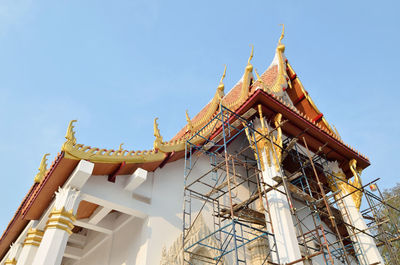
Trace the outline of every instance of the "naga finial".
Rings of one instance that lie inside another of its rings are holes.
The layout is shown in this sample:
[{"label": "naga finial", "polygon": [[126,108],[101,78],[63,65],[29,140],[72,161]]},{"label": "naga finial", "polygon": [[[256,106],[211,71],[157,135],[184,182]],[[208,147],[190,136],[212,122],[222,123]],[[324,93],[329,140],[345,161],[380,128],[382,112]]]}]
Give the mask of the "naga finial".
[{"label": "naga finial", "polygon": [[160,131],[158,127],[158,123],[157,122],[158,118],[155,118],[154,121],[154,133],[155,139],[153,145],[153,146],[155,150],[159,150],[162,145],[163,141],[163,139],[161,135]]},{"label": "naga finial", "polygon": [[51,154],[47,153],[43,156],[43,157],[41,161],[40,165],[38,169],[39,171],[36,175],[34,179],[35,184],[36,183],[40,183],[46,173],[47,167],[47,156]]},{"label": "naga finial", "polygon": [[285,28],[284,24],[280,24],[282,27],[282,32],[280,38],[279,37],[279,42],[277,43],[281,44],[281,42],[284,37],[284,32]]},{"label": "naga finial", "polygon": [[224,69],[224,71],[222,76],[220,80],[220,84],[223,84],[223,81],[226,75],[226,71],[227,67],[225,64]]},{"label": "naga finial", "polygon": [[71,120],[68,127],[65,137],[67,140],[67,142],[72,143],[74,146],[76,143],[76,141],[74,129],[74,123],[78,121],[76,120]]},{"label": "naga finial", "polygon": [[122,151],[123,150],[122,145],[123,147],[124,143],[121,143],[119,146],[119,147],[118,151]]},{"label": "naga finial", "polygon": [[251,45],[252,49],[251,48],[251,53],[248,60],[248,65],[250,65],[250,61],[252,60],[254,53],[254,45]]},{"label": "naga finial", "polygon": [[241,94],[239,98],[239,102],[243,102],[248,96],[250,88],[251,85],[253,80],[253,75],[252,73],[253,69],[253,65],[251,64],[251,60],[253,57],[254,51],[254,47],[255,46],[251,45],[252,49],[251,48],[251,53],[248,60],[248,64],[246,65],[244,74],[242,78],[242,85]]},{"label": "naga finial", "polygon": [[158,118],[155,118],[154,121],[154,135],[156,138],[156,140],[158,140],[162,142],[163,140],[162,136],[161,135],[160,131],[158,127],[158,123],[157,122]]},{"label": "naga finial", "polygon": [[224,71],[219,84],[217,89],[215,97],[216,96],[219,104],[223,98],[225,94],[224,92],[224,88],[223,79],[225,78],[226,74],[226,67],[227,69],[226,64],[224,70]]},{"label": "naga finial", "polygon": [[[188,112],[188,110],[186,110],[186,118],[188,131],[192,131],[193,130],[193,126],[190,118]],[[222,79],[221,77],[221,81],[222,83]]]},{"label": "naga finial", "polygon": [[280,24],[282,27],[282,32],[278,42],[278,45],[277,50],[283,53],[285,50],[285,45],[281,43],[281,42],[284,37],[284,31],[285,29],[284,24]]}]

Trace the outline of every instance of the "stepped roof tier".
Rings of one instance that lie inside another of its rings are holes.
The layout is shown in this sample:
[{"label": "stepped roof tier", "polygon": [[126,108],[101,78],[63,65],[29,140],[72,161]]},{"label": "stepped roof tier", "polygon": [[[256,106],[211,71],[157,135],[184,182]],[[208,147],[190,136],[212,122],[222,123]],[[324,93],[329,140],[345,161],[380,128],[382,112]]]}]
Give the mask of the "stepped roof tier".
[{"label": "stepped roof tier", "polygon": [[[115,181],[116,176],[131,174],[139,167],[151,172],[161,168],[167,163],[175,161],[184,157],[186,141],[207,124],[216,114],[221,104],[246,118],[250,118],[257,113],[257,105],[261,104],[265,117],[272,117],[277,113],[281,113],[288,122],[282,124],[282,130],[286,135],[295,136],[301,134],[307,141],[310,150],[315,152],[324,145],[324,152],[329,160],[336,160],[342,163],[342,167],[349,178],[353,176],[348,166],[350,159],[355,159],[358,166],[364,169],[370,164],[368,159],[353,148],[343,142],[336,130],[331,127],[323,115],[318,109],[301,83],[299,78],[284,55],[285,47],[281,42],[284,36],[282,31],[272,64],[260,75],[254,70],[251,62],[253,55],[252,51],[242,77],[226,95],[224,91],[224,80],[226,69],[211,101],[191,120],[186,113],[187,125],[183,128],[169,141],[164,141],[158,128],[157,118],[154,122],[154,149],[144,151],[132,151],[124,150],[121,145],[118,150],[97,148],[78,144],[74,130],[75,121],[71,121],[67,130],[66,141],[50,167],[46,169],[46,155],[44,156],[33,185],[25,197],[0,239],[0,257],[4,256],[10,245],[18,236],[29,221],[39,219],[52,201],[52,197],[57,188],[64,184],[80,160],[87,160],[95,163],[93,175],[109,175],[109,181]],[[88,218],[95,210],[98,205],[86,202],[82,202],[78,208],[77,219]],[[218,126],[209,126],[203,129],[201,135],[190,141],[201,144],[207,137],[219,134]]]}]

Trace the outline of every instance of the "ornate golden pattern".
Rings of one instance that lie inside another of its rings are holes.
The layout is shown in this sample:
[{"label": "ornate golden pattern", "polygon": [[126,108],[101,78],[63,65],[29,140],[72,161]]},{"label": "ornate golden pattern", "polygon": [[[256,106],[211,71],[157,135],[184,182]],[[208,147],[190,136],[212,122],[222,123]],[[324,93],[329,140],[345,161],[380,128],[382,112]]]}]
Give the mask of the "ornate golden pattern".
[{"label": "ornate golden pattern", "polygon": [[[329,185],[332,191],[334,192],[338,191],[338,189],[342,191],[342,195],[351,194],[351,197],[357,209],[359,210],[361,205],[362,196],[362,192],[360,189],[362,188],[362,184],[360,176],[362,169],[356,167],[357,162],[353,158],[349,163],[350,169],[352,172],[354,177],[354,181],[347,180],[346,176],[341,169],[338,171],[332,171],[332,172],[336,178],[334,181],[332,178],[328,179]],[[336,186],[335,184],[336,181]]]},{"label": "ornate golden pattern", "polygon": [[245,129],[246,135],[255,155],[256,159],[258,158],[260,161],[262,170],[265,170],[262,154],[263,150],[265,153],[268,165],[270,167],[272,166],[272,162],[278,172],[280,167],[282,150],[280,147],[282,146],[282,130],[280,126],[281,124],[282,114],[278,113],[274,119],[274,123],[277,132],[277,136],[272,135],[271,136],[267,126],[265,126],[264,117],[263,117],[261,105],[258,105],[258,110],[260,117],[261,128],[257,130],[258,132],[255,137],[257,143],[255,143],[249,132],[248,128]]},{"label": "ornate golden pattern", "polygon": [[349,163],[350,169],[353,173],[354,179],[353,181],[349,180],[349,183],[353,186],[349,186],[352,193],[353,192],[351,195],[354,202],[358,210],[359,209],[360,209],[362,198],[362,183],[360,175],[361,177],[362,170],[361,168],[357,168],[357,161],[353,158]]},{"label": "ornate golden pattern", "polygon": [[93,162],[114,163],[119,163],[124,161],[128,163],[137,163],[159,161],[165,158],[165,154],[155,151],[157,150],[145,151],[134,151],[106,149],[102,149],[94,147],[86,146],[76,143],[75,133],[73,129],[75,120],[74,120],[69,123],[66,136],[65,135],[66,141],[62,147],[62,151],[65,152],[65,157],[75,159],[83,159],[88,160]]},{"label": "ornate golden pattern", "polygon": [[7,265],[13,265],[17,264],[17,261],[14,257],[13,259],[9,260],[11,259],[7,259],[4,264]]}]

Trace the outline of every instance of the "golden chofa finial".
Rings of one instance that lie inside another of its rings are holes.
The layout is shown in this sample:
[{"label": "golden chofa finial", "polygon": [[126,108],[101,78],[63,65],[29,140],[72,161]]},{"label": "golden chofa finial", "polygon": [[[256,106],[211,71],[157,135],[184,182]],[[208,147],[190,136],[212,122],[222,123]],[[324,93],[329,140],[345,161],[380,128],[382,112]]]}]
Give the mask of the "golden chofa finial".
[{"label": "golden chofa finial", "polygon": [[[188,131],[192,131],[193,130],[193,126],[190,118],[188,112],[188,110],[187,109],[185,113],[186,113],[187,129]],[[222,79],[221,77],[221,83],[222,81],[223,77]]]},{"label": "golden chofa finial", "polygon": [[284,32],[285,28],[284,24],[280,24],[281,27],[282,25],[282,32],[279,40],[279,44],[281,44],[282,39],[284,38]]},{"label": "golden chofa finial", "polygon": [[251,45],[251,53],[249,57],[248,62],[246,69],[249,69],[247,70],[252,71],[253,69],[253,65],[252,67],[251,61],[253,57],[254,53],[254,45]]},{"label": "golden chofa finial", "polygon": [[71,120],[68,127],[65,137],[67,140],[67,142],[71,142],[74,146],[76,143],[76,141],[74,129],[74,123],[78,121],[76,120]]},{"label": "golden chofa finial", "polygon": [[123,147],[124,143],[121,143],[119,146],[119,147],[118,151],[122,151],[123,150],[122,145]]},{"label": "golden chofa finial", "polygon": [[242,84],[240,98],[239,96],[238,102],[240,102],[240,104],[245,101],[248,97],[251,85],[253,80],[253,76],[252,71],[253,73],[253,67],[251,63],[251,59],[253,58],[254,52],[254,46],[252,45],[251,53],[248,60],[248,64],[246,65],[244,74],[242,78]]},{"label": "golden chofa finial", "polygon": [[71,149],[75,144],[76,146],[76,141],[74,129],[74,123],[78,120],[74,120],[70,121],[68,126],[67,131],[65,136],[66,140],[61,149],[63,151],[67,151]]},{"label": "golden chofa finial", "polygon": [[51,154],[48,153],[44,155],[41,161],[40,165],[38,169],[39,171],[36,175],[34,179],[35,184],[36,183],[40,183],[44,176],[45,176],[47,168],[47,156]]},{"label": "golden chofa finial", "polygon": [[252,49],[251,48],[251,53],[248,60],[248,64],[250,64],[251,59],[252,60],[254,53],[254,45],[251,45]]},{"label": "golden chofa finial", "polygon": [[226,71],[227,67],[225,64],[224,69],[224,71],[222,76],[220,80],[220,86],[222,84],[223,86],[223,81],[226,75]]},{"label": "golden chofa finial", "polygon": [[154,134],[155,138],[153,146],[154,146],[154,149],[160,149],[158,148],[162,145],[163,139],[161,135],[160,131],[158,127],[158,123],[157,122],[158,118],[155,118],[154,121]]},{"label": "golden chofa finial", "polygon": [[217,97],[219,102],[222,100],[225,94],[224,93],[224,85],[223,81],[226,75],[226,69],[227,69],[226,65],[225,65],[223,74],[220,80],[220,82],[217,89],[216,94]]},{"label": "golden chofa finial", "polygon": [[284,38],[284,34],[285,28],[284,24],[280,24],[282,27],[282,32],[278,42],[278,46],[277,49],[283,52],[284,52],[285,48],[285,45],[281,43],[282,39]]}]

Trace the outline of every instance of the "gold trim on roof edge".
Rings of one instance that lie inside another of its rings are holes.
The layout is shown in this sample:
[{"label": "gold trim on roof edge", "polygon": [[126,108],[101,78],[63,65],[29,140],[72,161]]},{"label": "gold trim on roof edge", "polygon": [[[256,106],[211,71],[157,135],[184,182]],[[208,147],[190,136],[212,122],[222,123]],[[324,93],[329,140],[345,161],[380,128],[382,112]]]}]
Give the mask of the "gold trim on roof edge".
[{"label": "gold trim on roof edge", "polygon": [[[297,81],[299,84],[302,92],[307,100],[317,113],[318,115],[321,114],[321,113],[311,98],[306,90],[305,90],[303,85],[300,79],[296,76]],[[332,128],[325,118],[326,117],[322,117],[321,119],[330,132],[331,133],[335,135],[335,138],[339,139],[341,138],[337,132],[338,131],[333,130]],[[288,61],[287,65],[290,71],[295,72],[291,66],[289,62]]]},{"label": "gold trim on roof edge", "polygon": [[[193,136],[193,132],[181,139],[168,142],[164,142],[158,127],[157,118],[154,121],[154,134],[155,138],[153,150],[137,151],[131,151],[120,149],[119,150],[94,148],[80,144],[76,144],[75,132],[73,131],[75,120],[70,122],[67,130],[66,141],[62,147],[62,151],[64,151],[66,158],[77,159],[82,159],[94,162],[105,163],[118,163],[122,162],[131,163],[138,163],[162,161],[166,157],[167,153],[183,151],[185,148],[186,140]],[[202,130],[201,135],[196,136],[196,137],[190,141],[194,144],[198,144],[205,140],[200,136],[209,136],[218,125],[219,120],[216,120],[209,124]]]},{"label": "gold trim on roof edge", "polygon": [[77,159],[81,159],[88,160],[93,162],[108,163],[112,163],[123,162],[132,163],[153,162],[163,160],[166,154],[158,152],[154,150],[146,151],[129,151],[121,149],[117,150],[109,149],[102,149],[94,147],[86,146],[82,144],[77,144],[76,141],[74,129],[74,124],[77,120],[72,120],[69,124],[65,138],[66,138],[66,142],[63,145],[61,150],[65,152],[65,158]]},{"label": "gold trim on roof edge", "polygon": [[[277,96],[273,94],[270,94],[274,99],[278,101],[283,105],[295,112],[303,118],[312,124],[332,137],[345,146],[349,149],[356,153],[360,156],[369,161],[368,157],[362,154],[354,148],[346,143],[339,137],[334,133],[323,127],[315,122],[309,117],[304,113],[300,111],[295,107],[282,100],[282,99]],[[299,78],[298,81],[300,82]]]}]

